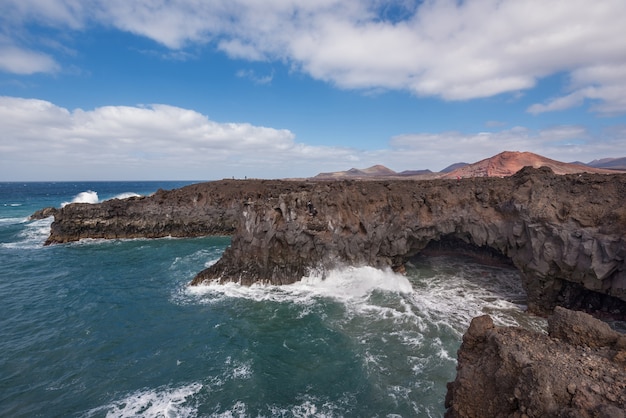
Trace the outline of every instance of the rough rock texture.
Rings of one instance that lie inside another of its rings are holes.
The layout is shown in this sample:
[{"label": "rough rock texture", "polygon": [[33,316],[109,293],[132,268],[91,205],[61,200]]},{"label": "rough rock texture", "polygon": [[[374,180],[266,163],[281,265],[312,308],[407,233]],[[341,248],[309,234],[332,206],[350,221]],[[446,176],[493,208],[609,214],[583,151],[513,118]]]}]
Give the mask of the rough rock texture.
[{"label": "rough rock texture", "polygon": [[160,191],[151,197],[108,201],[99,205],[73,204],[57,210],[48,243],[65,242],[89,237],[96,238],[221,235],[233,234],[231,245],[218,263],[199,273],[192,284],[210,280],[252,282],[292,283],[316,268],[322,272],[339,264],[367,265],[400,270],[409,258],[434,243],[446,247],[469,246],[508,258],[519,270],[528,295],[529,308],[536,313],[547,313],[556,305],[601,309],[623,314],[626,292],[626,175],[581,174],[557,176],[549,169],[526,168],[511,177],[418,181],[387,180],[314,182],[300,181],[222,181],[195,185],[169,192]]},{"label": "rough rock texture", "polygon": [[604,323],[582,312],[575,312],[557,307],[549,321],[549,335],[517,328],[496,328],[488,315],[474,318],[464,337],[458,356],[457,376],[454,382],[449,383],[446,399],[446,418],[465,417],[591,417],[624,418],[626,409],[626,335],[613,331]]},{"label": "rough rock texture", "polygon": [[207,280],[232,280],[247,283],[258,281],[292,283],[313,269],[325,270],[341,263],[391,268],[401,270],[405,261],[434,241],[447,245],[466,244],[489,250],[509,258],[520,271],[527,292],[530,310],[546,314],[557,304],[587,308],[591,306],[619,312],[625,306],[613,298],[626,302],[626,176],[581,174],[557,176],[548,169],[525,169],[508,178],[480,178],[459,180],[343,182],[315,183],[296,192],[284,193],[276,198],[255,200],[246,205],[241,213],[240,226],[221,260],[194,278],[194,284]]},{"label": "rough rock texture", "polygon": [[[236,229],[241,208],[240,201],[248,198],[248,187],[242,188],[243,182],[233,181],[226,181],[209,184],[197,184],[169,191],[161,190],[148,197],[132,197],[125,199],[111,199],[98,204],[76,203],[51,211],[55,219],[51,226],[51,233],[45,244],[63,243],[75,241],[85,238],[103,238],[107,239],[124,238],[192,237],[214,235],[231,235]],[[49,207],[33,214],[31,218],[46,216]]]}]

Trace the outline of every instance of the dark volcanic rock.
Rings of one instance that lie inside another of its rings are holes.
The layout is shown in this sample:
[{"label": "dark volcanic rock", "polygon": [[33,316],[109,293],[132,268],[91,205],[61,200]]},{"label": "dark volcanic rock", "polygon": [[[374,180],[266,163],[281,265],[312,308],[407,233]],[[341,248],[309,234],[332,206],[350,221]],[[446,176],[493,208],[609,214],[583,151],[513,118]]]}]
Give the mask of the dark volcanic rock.
[{"label": "dark volcanic rock", "polygon": [[546,314],[557,304],[624,314],[626,297],[626,175],[581,174],[557,176],[549,169],[525,168],[512,177],[417,181],[400,180],[342,181],[223,181],[194,185],[169,192],[162,191],[150,197],[108,201],[98,205],[73,204],[57,211],[48,242],[65,242],[89,237],[96,238],[220,235],[232,235],[231,245],[216,264],[198,274],[192,284],[210,280],[251,282],[292,283],[313,270],[324,271],[340,264],[365,265],[402,270],[405,262],[433,242],[448,247],[461,245],[507,258],[520,270],[530,310]]},{"label": "dark volcanic rock", "polygon": [[47,218],[55,215],[57,211],[57,209],[53,207],[46,207],[33,213],[29,218],[31,220],[39,220]]},{"label": "dark volcanic rock", "polygon": [[496,328],[488,315],[474,318],[464,337],[458,356],[457,376],[454,382],[449,383],[446,399],[446,417],[590,417],[623,418],[626,407],[626,335],[613,331],[604,323],[582,312],[574,312],[557,307],[549,321],[549,335],[517,328]]},{"label": "dark volcanic rock", "polygon": [[[432,241],[466,244],[506,256],[520,270],[530,309],[538,313],[547,313],[558,303],[566,306],[582,296],[572,289],[589,291],[608,296],[598,304],[585,307],[610,309],[622,315],[626,298],[626,175],[607,176],[590,174],[557,176],[548,169],[527,168],[512,177],[453,180],[409,181],[326,182],[306,184],[297,192],[285,193],[273,199],[252,202],[241,211],[240,226],[220,261],[197,276],[192,283],[197,284],[205,280],[288,283],[298,280],[312,269],[324,270],[343,263],[401,270],[407,259],[422,250]],[[308,201],[315,210],[315,214],[310,213]]]}]

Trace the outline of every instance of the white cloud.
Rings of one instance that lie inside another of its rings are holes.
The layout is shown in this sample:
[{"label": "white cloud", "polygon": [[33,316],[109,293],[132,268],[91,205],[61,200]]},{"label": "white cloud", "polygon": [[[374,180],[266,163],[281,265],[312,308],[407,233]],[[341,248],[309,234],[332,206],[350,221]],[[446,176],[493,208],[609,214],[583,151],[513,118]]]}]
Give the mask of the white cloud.
[{"label": "white cloud", "polygon": [[119,179],[168,178],[206,179],[243,175],[268,178],[300,175],[306,177],[323,165],[341,162],[352,151],[338,147],[312,147],[294,142],[295,135],[288,130],[253,125],[246,123],[218,123],[195,111],[166,105],[100,107],[92,110],[68,110],[46,101],[11,97],[0,97],[0,126],[4,127],[0,139],[0,179]]},{"label": "white cloud", "polygon": [[256,84],[263,85],[271,84],[273,77],[273,72],[269,74],[265,75],[260,75],[252,69],[245,70],[241,70],[237,71],[236,76],[242,78],[248,79]]},{"label": "white cloud", "polygon": [[516,92],[534,87],[540,78],[559,73],[569,74],[574,82],[563,96],[533,106],[528,110],[535,113],[564,109],[592,99],[595,111],[608,114],[625,112],[624,91],[626,87],[626,39],[623,35],[623,18],[626,14],[626,3],[622,0],[556,0],[547,2],[536,0],[433,0],[419,3],[402,1],[397,2],[326,0],[307,2],[292,0],[219,0],[208,2],[200,0],[172,0],[164,3],[147,0],[50,0],[10,0],[6,16],[17,22],[33,19],[78,28],[90,22],[105,24],[152,39],[172,49],[210,42],[234,58],[253,60],[280,60],[317,78],[341,87],[371,90],[379,88],[408,90],[419,96],[436,96],[448,100],[464,100]]},{"label": "white cloud", "polygon": [[215,179],[233,176],[270,178],[309,177],[321,172],[344,170],[353,167],[364,168],[377,164],[383,164],[395,170],[416,169],[440,170],[449,165],[461,161],[472,163],[506,150],[534,152],[560,161],[585,161],[612,156],[624,156],[626,148],[626,129],[622,126],[614,126],[601,133],[593,133],[581,126],[567,125],[536,131],[521,126],[499,131],[468,134],[457,132],[403,134],[391,138],[389,147],[375,150],[362,150],[342,147],[316,146],[296,142],[294,133],[288,130],[257,126],[246,123],[222,123],[214,121],[193,110],[164,105],[134,106],[109,106],[88,110],[69,110],[46,101],[11,97],[0,97],[0,180],[154,179]]},{"label": "white cloud", "polygon": [[12,45],[4,45],[0,44],[0,71],[18,74],[51,73],[58,71],[60,67],[52,57],[44,53],[39,52],[17,47]]}]

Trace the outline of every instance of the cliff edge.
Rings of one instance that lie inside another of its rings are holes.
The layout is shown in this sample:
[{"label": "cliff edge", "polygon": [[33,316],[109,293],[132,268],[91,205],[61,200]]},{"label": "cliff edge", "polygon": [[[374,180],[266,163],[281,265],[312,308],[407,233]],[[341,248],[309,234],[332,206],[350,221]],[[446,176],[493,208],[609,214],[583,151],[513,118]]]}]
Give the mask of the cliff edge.
[{"label": "cliff edge", "polygon": [[434,248],[450,250],[468,248],[486,255],[506,258],[519,269],[522,282],[527,292],[529,310],[546,315],[557,305],[581,309],[596,309],[616,315],[626,315],[626,174],[605,175],[589,174],[556,175],[548,168],[535,169],[528,167],[509,177],[414,181],[405,180],[333,181],[227,180],[193,185],[170,191],[160,191],[151,196],[108,201],[97,205],[71,204],[52,212],[55,217],[47,243],[63,243],[85,238],[126,238],[176,236],[232,235],[231,244],[217,263],[197,275],[191,284],[208,281],[268,282],[276,284],[293,283],[314,270],[322,272],[340,265],[365,265],[402,271],[406,262],[422,251]]}]

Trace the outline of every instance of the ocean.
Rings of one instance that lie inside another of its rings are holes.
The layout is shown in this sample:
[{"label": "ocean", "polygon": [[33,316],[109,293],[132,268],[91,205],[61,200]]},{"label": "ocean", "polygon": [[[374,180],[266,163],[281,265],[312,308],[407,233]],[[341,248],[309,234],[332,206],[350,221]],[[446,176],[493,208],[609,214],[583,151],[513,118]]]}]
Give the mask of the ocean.
[{"label": "ocean", "polygon": [[331,272],[324,280],[314,275],[288,286],[217,284],[188,287],[195,273],[217,261],[229,242],[228,236],[185,239],[84,240],[76,243],[43,247],[52,219],[29,221],[27,216],[46,206],[58,207],[73,201],[93,203],[112,198],[151,194],[157,190],[180,187],[190,182],[71,182],[63,183],[0,183],[0,417],[442,417],[447,383],[456,377],[456,353],[471,318],[489,312],[497,323],[545,330],[545,320],[525,314],[524,295],[517,270],[482,265],[462,256],[418,257],[409,265],[405,276],[365,267],[345,267]]}]

